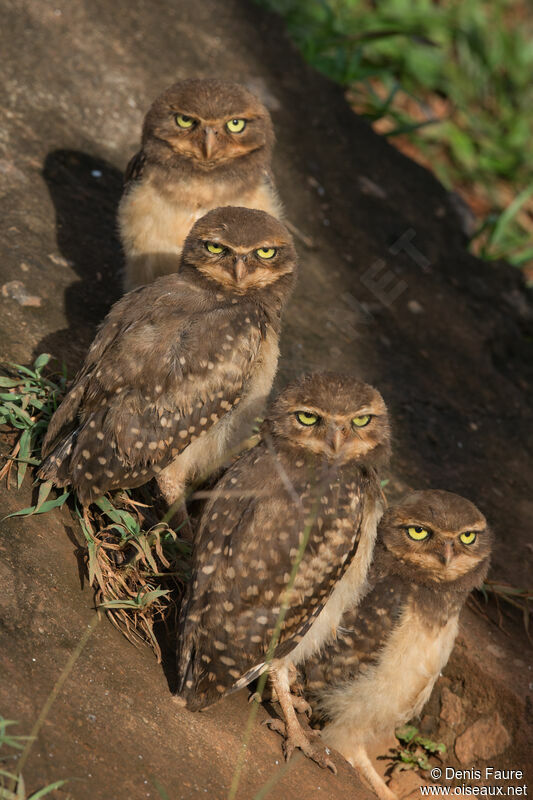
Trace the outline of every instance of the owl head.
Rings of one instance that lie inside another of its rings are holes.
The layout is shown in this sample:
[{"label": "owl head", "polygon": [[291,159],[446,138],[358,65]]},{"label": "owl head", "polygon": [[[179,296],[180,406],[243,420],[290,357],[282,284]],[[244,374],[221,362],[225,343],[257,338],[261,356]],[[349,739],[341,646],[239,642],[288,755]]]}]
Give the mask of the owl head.
[{"label": "owl head", "polygon": [[195,223],[185,241],[182,259],[182,273],[193,269],[217,287],[238,294],[245,294],[251,291],[264,289],[282,283],[284,287],[291,285],[295,277],[297,258],[291,235],[283,224],[265,212],[259,210],[228,206],[212,210]]},{"label": "owl head", "polygon": [[347,375],[327,372],[315,372],[301,377],[287,386],[277,397],[265,422],[265,428],[276,440],[298,450],[314,454],[341,465],[353,461],[359,461],[376,466],[387,462],[390,455],[390,429],[387,407],[380,393],[372,386]]},{"label": "owl head", "polygon": [[274,137],[272,123],[268,111],[255,96],[239,84],[213,79],[189,79],[175,83],[163,92],[154,102],[146,116],[143,128],[143,150],[152,157],[172,166],[187,165],[197,172],[212,172],[229,165],[251,160],[264,165],[269,163]]},{"label": "owl head", "polygon": [[408,567],[411,575],[420,576],[421,581],[451,582],[461,578],[482,566],[487,569],[492,546],[492,534],[483,515],[473,503],[458,495],[446,491],[429,490],[414,492],[385,512],[379,527],[379,540],[388,552],[393,555],[400,565]]}]

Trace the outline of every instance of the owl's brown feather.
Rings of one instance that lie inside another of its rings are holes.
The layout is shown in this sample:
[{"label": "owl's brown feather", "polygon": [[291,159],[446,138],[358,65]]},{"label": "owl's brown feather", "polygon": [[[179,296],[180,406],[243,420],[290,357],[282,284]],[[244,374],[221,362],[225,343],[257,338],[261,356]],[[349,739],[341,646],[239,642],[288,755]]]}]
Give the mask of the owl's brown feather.
[{"label": "owl's brown feather", "polygon": [[141,149],[129,161],[125,170],[124,177],[124,187],[126,191],[129,184],[142,178],[147,158],[145,152]]},{"label": "owl's brown feather", "polygon": [[[363,529],[362,521],[378,501],[380,491],[376,471],[354,457],[343,463],[337,463],[313,451],[298,447],[274,434],[267,419],[263,441],[234,464],[214,488],[214,495],[203,513],[195,550],[195,569],[182,615],[179,658],[180,692],[192,710],[204,707],[230,691],[246,685],[265,669],[265,658],[285,600],[286,606],[279,630],[279,639],[271,657],[282,661],[297,648],[316,622],[333,591],[354,559]],[[302,543],[304,547],[292,588],[288,591],[287,586]],[[275,403],[286,414],[286,401],[293,390],[289,388]],[[310,382],[305,379],[298,384],[299,391]],[[320,384],[321,376],[314,376],[316,384]]]},{"label": "owl's brown feather", "polygon": [[[335,639],[301,666],[303,686],[316,720],[324,723],[323,738],[328,745],[337,749],[364,774],[382,800],[392,800],[393,796],[371,764],[365,746],[374,739],[392,733],[395,728],[420,713],[441,670],[446,664],[456,636],[458,615],[470,591],[481,584],[488,570],[492,538],[483,516],[473,504],[457,495],[441,491],[423,491],[411,494],[398,504],[388,509],[380,522],[374,560],[370,573],[368,593],[357,607],[345,611]],[[429,538],[416,542],[409,539],[408,529],[415,526],[428,526]],[[462,545],[459,539],[461,532],[477,530],[477,540],[471,545]],[[444,556],[442,543],[456,542],[455,553],[449,562]],[[423,562],[417,556],[421,550],[426,555]]]},{"label": "owl's brown feather", "polygon": [[[41,478],[60,484],[73,483],[83,504],[89,502],[111,488],[140,485],[156,474],[197,437],[205,434],[240,398],[266,330],[267,318],[253,304],[223,305],[213,297],[206,298],[178,276],[168,276],[157,283],[122,301],[112,310],[97,337],[84,367],[44,442],[43,452],[47,457],[40,471]],[[67,459],[59,460],[59,455],[52,453],[53,444],[63,433],[64,427],[77,422],[76,432],[71,434],[72,450]],[[220,339],[226,335],[232,336],[231,358],[221,360]]]},{"label": "owl's brown feather", "polygon": [[[181,274],[168,276],[128,294],[113,307],[97,335],[74,385],[53,417],[43,445],[44,462],[38,475],[59,485],[72,484],[85,505],[112,488],[139,486],[163,471],[197,439],[206,435],[230,414],[233,422],[225,427],[216,453],[222,456],[251,414],[258,412],[270,388],[277,361],[277,343],[281,309],[292,285],[295,255],[289,235],[283,226],[262,212],[227,208],[211,212],[192,229],[186,249],[187,262]],[[244,278],[249,282],[243,287],[233,274],[233,263],[239,256],[232,253],[231,242],[252,250]],[[253,249],[264,245],[264,236],[278,244],[280,252],[268,267],[256,263]],[[215,237],[222,228],[227,240],[223,256],[214,257],[206,251],[204,239]],[[203,454],[197,454],[192,464],[189,459],[176,488],[177,496]],[[259,285],[253,280],[254,268],[263,276]],[[271,282],[264,287],[264,273]]]}]

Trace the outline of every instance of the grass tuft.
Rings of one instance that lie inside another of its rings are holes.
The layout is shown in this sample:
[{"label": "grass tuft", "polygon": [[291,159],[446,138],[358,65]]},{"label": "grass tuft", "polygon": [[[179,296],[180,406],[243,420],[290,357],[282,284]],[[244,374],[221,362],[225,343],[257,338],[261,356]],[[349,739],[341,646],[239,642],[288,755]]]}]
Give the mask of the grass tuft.
[{"label": "grass tuft", "polygon": [[[6,462],[0,471],[0,480],[6,478],[8,485],[12,470],[15,468],[17,488],[21,488],[28,466],[38,466],[41,461],[40,453],[42,441],[52,416],[64,396],[67,379],[65,367],[59,372],[46,369],[53,358],[48,354],[41,354],[36,359],[32,368],[10,363],[4,366],[0,375],[0,426],[6,426],[15,437],[11,451],[6,457]],[[44,497],[40,505],[44,503]]]},{"label": "grass tuft", "polygon": [[[26,790],[23,776],[0,768],[0,800],[37,800],[64,786],[67,781],[63,780],[57,781],[29,795]],[[3,752],[5,747],[17,750],[24,750],[28,741],[33,737],[15,735],[8,731],[9,726],[19,724],[14,721],[5,719],[0,715],[0,764],[16,759],[17,755]]]},{"label": "grass tuft", "polygon": [[[85,543],[85,562],[90,585],[94,588],[96,605],[103,609],[116,627],[134,644],[148,643],[160,662],[161,650],[154,632],[154,624],[167,618],[169,608],[175,604],[176,592],[181,592],[187,576],[189,546],[165,523],[146,526],[145,505],[133,499],[128,491],[121,491],[101,498],[86,512],[81,511],[73,491],[55,492],[51,482],[39,482],[36,504],[11,513],[8,517],[23,517],[45,513],[66,504],[81,527]],[[41,444],[51,418],[65,393],[67,378],[65,370],[53,372],[49,367],[51,356],[42,353],[35,361],[32,368],[14,364],[6,365],[0,378],[0,422],[4,427],[2,432],[12,446],[0,471],[0,479],[5,478],[9,487],[14,472],[17,488],[21,487],[29,465],[35,469],[41,462]]]},{"label": "grass tuft", "polygon": [[[167,622],[169,609],[175,607],[176,593],[181,594],[188,574],[187,557],[191,548],[165,523],[158,523],[147,530],[143,530],[140,510],[143,506],[124,493],[117,493],[114,498],[103,497],[95,504],[98,510],[91,517],[77,509],[76,513],[86,541],[87,551],[86,560],[90,584],[95,587],[97,606],[105,610],[113,624],[135,645],[147,643],[161,662],[161,650],[154,631],[155,624],[160,621]],[[127,503],[130,510],[119,507],[119,503]]]}]

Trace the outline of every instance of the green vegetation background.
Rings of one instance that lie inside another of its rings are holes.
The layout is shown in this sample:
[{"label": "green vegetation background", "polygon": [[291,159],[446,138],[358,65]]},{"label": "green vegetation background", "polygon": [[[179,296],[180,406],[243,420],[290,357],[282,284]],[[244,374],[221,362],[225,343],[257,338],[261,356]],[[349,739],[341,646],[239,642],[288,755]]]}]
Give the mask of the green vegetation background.
[{"label": "green vegetation background", "polygon": [[432,168],[445,187],[459,191],[476,212],[479,224],[473,236],[473,248],[482,258],[505,258],[515,265],[533,269],[533,9],[528,0],[363,0],[256,0],[259,4],[281,14],[290,35],[310,63],[349,90],[348,96],[357,111],[368,118],[378,131],[391,138],[393,143],[405,142],[400,148]]}]

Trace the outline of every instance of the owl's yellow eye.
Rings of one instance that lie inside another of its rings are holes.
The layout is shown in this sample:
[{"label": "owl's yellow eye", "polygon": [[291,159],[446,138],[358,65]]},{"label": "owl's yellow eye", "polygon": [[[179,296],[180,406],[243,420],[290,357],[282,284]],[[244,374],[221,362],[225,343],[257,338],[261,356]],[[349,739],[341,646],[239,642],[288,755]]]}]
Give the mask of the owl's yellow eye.
[{"label": "owl's yellow eye", "polygon": [[365,415],[359,416],[352,419],[352,423],[356,428],[360,428],[364,427],[368,425],[371,419],[371,415]]},{"label": "owl's yellow eye", "polygon": [[223,246],[213,242],[206,242],[205,244],[206,248],[210,253],[214,254],[218,254],[222,253],[224,249]]},{"label": "owl's yellow eye", "polygon": [[429,531],[421,526],[410,526],[407,530],[409,537],[416,541],[421,541],[429,537]]},{"label": "owl's yellow eye", "polygon": [[297,420],[303,425],[308,426],[312,426],[316,424],[319,420],[319,416],[309,412],[303,411],[297,411],[296,416]]},{"label": "owl's yellow eye", "polygon": [[263,259],[269,259],[273,258],[276,253],[277,252],[275,248],[260,248],[255,251],[258,256]]},{"label": "owl's yellow eye", "polygon": [[176,123],[180,128],[186,129],[190,128],[194,125],[195,121],[192,117],[178,113],[175,117]]},{"label": "owl's yellow eye", "polygon": [[246,120],[240,119],[234,118],[236,119],[229,120],[226,124],[227,129],[232,133],[241,133],[246,126]]},{"label": "owl's yellow eye", "polygon": [[460,535],[460,540],[463,544],[470,545],[474,543],[477,537],[477,533],[474,531],[468,531],[470,532],[465,532]]}]

